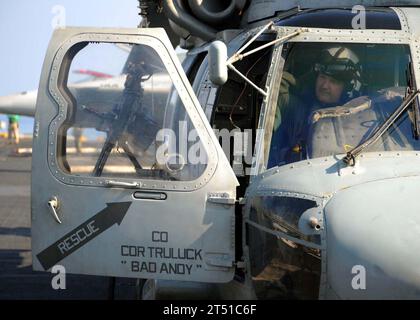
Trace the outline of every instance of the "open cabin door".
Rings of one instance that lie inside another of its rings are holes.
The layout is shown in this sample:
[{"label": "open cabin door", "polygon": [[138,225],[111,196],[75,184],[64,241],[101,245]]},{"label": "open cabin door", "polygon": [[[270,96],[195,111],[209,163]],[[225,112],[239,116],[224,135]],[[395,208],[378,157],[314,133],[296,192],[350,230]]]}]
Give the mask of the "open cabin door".
[{"label": "open cabin door", "polygon": [[[49,270],[56,264],[64,266],[67,273],[211,282],[228,282],[233,278],[235,253],[234,214],[237,180],[212,130],[203,113],[166,34],[163,29],[103,29],[69,28],[55,31],[44,62],[37,103],[33,146],[32,191],[32,241],[33,265],[35,270]],[[92,77],[80,80],[80,75]]]}]

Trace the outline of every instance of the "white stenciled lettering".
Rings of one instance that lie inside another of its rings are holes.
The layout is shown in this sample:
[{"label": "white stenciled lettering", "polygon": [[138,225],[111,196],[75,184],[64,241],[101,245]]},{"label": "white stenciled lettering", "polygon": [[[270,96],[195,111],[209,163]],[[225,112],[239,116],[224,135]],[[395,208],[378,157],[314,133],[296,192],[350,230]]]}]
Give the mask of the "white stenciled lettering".
[{"label": "white stenciled lettering", "polygon": [[64,254],[67,250],[67,248],[64,242],[60,242],[58,245],[59,251],[60,249],[61,254]]},{"label": "white stenciled lettering", "polygon": [[94,225],[95,221],[91,221],[85,226],[77,230],[72,234],[66,238],[61,241],[57,246],[61,253],[63,254],[71,250],[76,247],[80,244],[85,241],[99,231],[99,228],[98,228]]}]

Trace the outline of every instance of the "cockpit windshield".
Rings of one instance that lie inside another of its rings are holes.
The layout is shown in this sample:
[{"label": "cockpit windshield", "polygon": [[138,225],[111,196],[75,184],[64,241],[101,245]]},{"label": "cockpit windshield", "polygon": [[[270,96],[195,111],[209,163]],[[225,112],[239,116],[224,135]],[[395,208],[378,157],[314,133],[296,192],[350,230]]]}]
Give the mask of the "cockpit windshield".
[{"label": "cockpit windshield", "polygon": [[[410,60],[409,45],[337,43],[287,43],[282,50],[285,62],[276,108],[275,118],[267,168],[302,160],[346,153],[367,139],[391,114],[401,103],[407,91],[407,70]],[[413,139],[412,126],[412,111],[404,112],[382,137],[366,151],[420,150],[420,140]]]}]

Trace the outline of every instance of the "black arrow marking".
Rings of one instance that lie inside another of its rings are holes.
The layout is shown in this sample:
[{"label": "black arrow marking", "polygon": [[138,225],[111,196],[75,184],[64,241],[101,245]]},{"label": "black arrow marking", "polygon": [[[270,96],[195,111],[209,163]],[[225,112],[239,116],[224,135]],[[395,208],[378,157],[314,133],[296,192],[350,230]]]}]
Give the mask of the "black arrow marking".
[{"label": "black arrow marking", "polygon": [[120,202],[118,203],[107,203],[107,207],[88,220],[65,235],[60,239],[37,255],[38,259],[45,270],[49,269],[60,261],[80,248],[100,234],[108,229],[112,226],[117,223],[120,225],[128,210],[132,202]]}]

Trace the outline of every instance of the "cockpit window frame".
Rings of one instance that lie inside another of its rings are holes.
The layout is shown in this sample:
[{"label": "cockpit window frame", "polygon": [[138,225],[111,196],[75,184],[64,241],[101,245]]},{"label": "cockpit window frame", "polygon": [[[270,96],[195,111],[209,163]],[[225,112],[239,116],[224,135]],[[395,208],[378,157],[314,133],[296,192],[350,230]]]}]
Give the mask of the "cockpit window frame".
[{"label": "cockpit window frame", "polygon": [[[314,28],[307,28],[306,32],[299,35],[288,41],[288,43],[308,42],[331,43],[388,44],[408,45],[411,58],[415,66],[420,65],[420,46],[418,42],[420,40],[415,38],[405,30],[358,30],[336,29]],[[283,69],[285,61],[281,56],[283,45],[275,47],[276,53],[273,57],[274,61],[269,70],[269,77],[267,81],[268,91],[268,95],[264,100],[258,125],[258,129],[254,157],[250,180],[268,170],[267,167],[268,162],[269,148],[271,141],[274,122],[274,118],[280,86],[280,81],[283,73]],[[278,38],[283,36],[300,28],[301,27],[288,27],[274,26],[273,28],[277,33]],[[415,83],[419,83],[420,75],[420,67],[414,69]],[[260,136],[258,132],[261,132]]]}]

